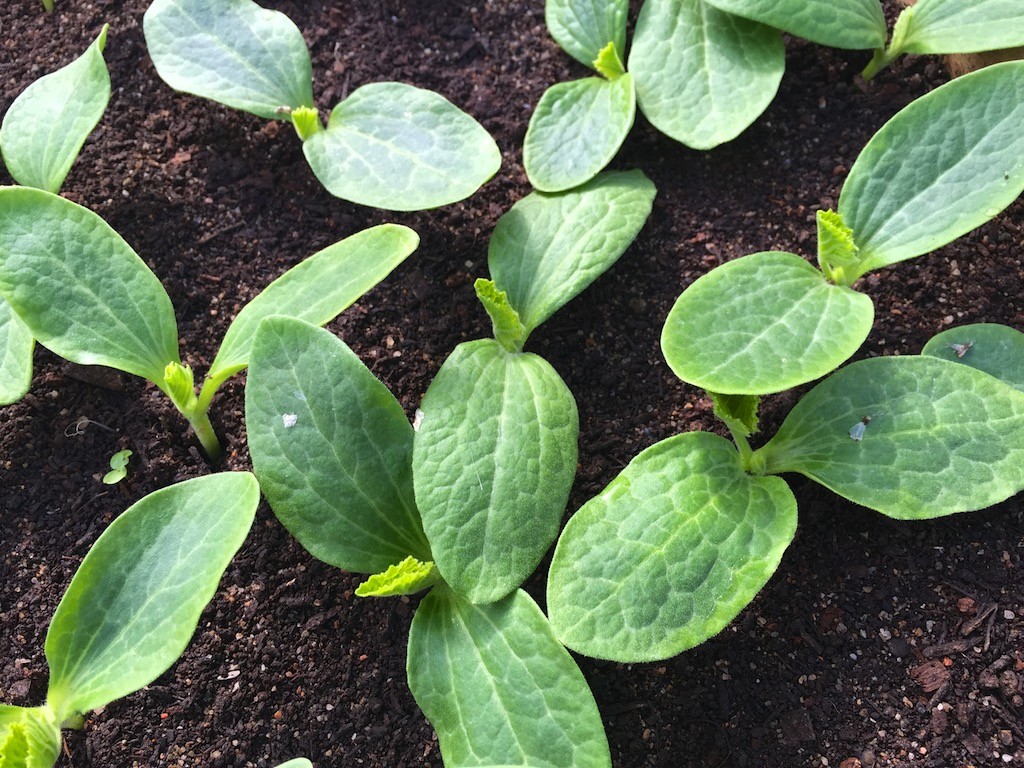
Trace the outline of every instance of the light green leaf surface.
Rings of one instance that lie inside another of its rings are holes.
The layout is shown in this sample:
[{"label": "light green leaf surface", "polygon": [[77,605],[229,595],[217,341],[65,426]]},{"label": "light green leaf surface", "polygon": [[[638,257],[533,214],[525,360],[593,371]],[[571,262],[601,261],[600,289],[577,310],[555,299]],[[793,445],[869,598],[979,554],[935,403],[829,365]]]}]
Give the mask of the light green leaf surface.
[{"label": "light green leaf surface", "polygon": [[1024,61],[994,65],[957,79],[912,102],[889,121],[869,141],[852,168],[840,195],[839,212],[852,231],[862,256],[861,274],[935,250],[990,220],[1015,200],[1024,188]]},{"label": "light green leaf surface", "polygon": [[344,343],[328,332],[296,319],[276,317],[262,321],[254,343],[246,391],[246,425],[254,469],[269,504],[282,523],[314,557],[345,570],[375,574],[411,555],[422,562],[432,560],[415,505],[412,481],[412,428],[397,400]]},{"label": "light green leaf surface", "polygon": [[161,78],[174,89],[199,96],[269,119],[283,119],[280,108],[313,107],[312,71],[309,53],[301,32],[283,13],[262,8],[250,0],[154,0],[143,18],[147,49]]},{"label": "light green leaf surface", "polygon": [[538,191],[557,192],[576,187],[590,180],[614,158],[634,123],[636,101],[632,75],[626,74],[612,80],[596,77],[556,84],[545,92],[530,120],[523,146],[523,161],[529,181]]},{"label": "light green leaf surface", "polygon": [[271,315],[286,315],[320,326],[329,322],[381,281],[416,249],[419,243],[418,235],[408,227],[392,224],[383,224],[357,233],[325,248],[296,265],[274,281],[241,310],[229,328],[209,372],[209,378],[224,379],[248,365],[253,338],[261,320]]},{"label": "light green leaf surface", "polygon": [[881,3],[877,0],[706,0],[723,11],[750,19],[822,45],[838,48],[869,50],[883,47],[886,41],[887,29]]},{"label": "light green leaf surface", "polygon": [[493,604],[473,605],[446,589],[436,588],[419,605],[410,632],[407,663],[409,684],[415,699],[436,730],[445,764],[467,768],[507,764],[537,768],[611,768],[610,755],[600,716],[586,681],[571,657],[554,636],[544,615],[527,594],[520,590]]},{"label": "light green leaf surface", "polygon": [[62,741],[59,724],[49,706],[27,708],[0,704],[0,768],[52,768],[59,758]]},{"label": "light green leaf surface", "polygon": [[774,98],[784,71],[785,53],[781,35],[777,30],[718,10],[702,0],[646,0],[641,9],[627,68],[634,75],[638,103],[643,113],[658,130],[694,149],[709,150],[738,136],[764,111]]},{"label": "light green leaf surface", "polygon": [[591,67],[604,47],[609,43],[613,43],[620,54],[624,54],[626,49],[626,28],[628,9],[628,0],[546,0],[545,11],[546,24],[552,36],[565,51],[587,67]]},{"label": "light green leaf surface", "polygon": [[[800,472],[852,501],[898,519],[923,519],[983,508],[1003,500],[1024,488],[1024,395],[990,375],[937,358],[905,356],[868,359],[851,364],[811,390],[789,414],[775,437],[758,452],[765,458],[766,473]],[[851,439],[850,432],[859,423],[865,424],[861,440]]]},{"label": "light green leaf surface", "polygon": [[510,352],[520,352],[527,336],[525,327],[521,321],[517,311],[511,306],[506,292],[498,289],[493,281],[479,277],[473,284],[478,298],[491,319],[495,340],[506,350]]},{"label": "light green leaf surface", "polygon": [[424,416],[414,441],[413,476],[417,501],[436,564],[447,584],[472,602],[487,603],[507,595],[531,574],[557,534],[577,465],[578,413],[572,394],[552,367],[540,357],[527,353],[510,354],[492,339],[460,344],[442,366],[420,405]]},{"label": "light green leaf surface", "polygon": [[688,433],[663,441],[640,453],[602,493],[583,506],[568,523],[556,547],[548,582],[548,607],[554,632],[568,647],[586,655],[625,662],[649,661],[671,657],[716,635],[754,598],[776,569],[797,528],[796,500],[782,478],[746,476],[737,451],[726,439],[706,433]]},{"label": "light green leaf surface", "polygon": [[650,214],[656,192],[654,186],[641,171],[605,172],[583,187],[558,195],[530,193],[501,217],[491,238],[488,257],[489,270],[498,287],[506,291],[528,332],[533,330],[610,268],[634,240]]},{"label": "light green leaf surface", "polygon": [[167,363],[179,360],[174,312],[169,299],[159,280],[123,239],[95,213],[62,198],[43,191],[21,187],[0,188],[0,295],[7,301],[39,342],[60,356],[77,363],[105,365],[161,383]]},{"label": "light green leaf surface", "polygon": [[433,562],[422,562],[410,556],[398,564],[389,566],[384,572],[372,575],[357,587],[355,594],[360,597],[382,597],[414,594],[432,586],[441,579]]},{"label": "light green leaf surface", "polygon": [[927,355],[963,364],[990,374],[1020,391],[1024,391],[1024,334],[1007,326],[983,323],[957,327],[942,332],[929,340],[922,351],[922,355]]},{"label": "light green leaf surface", "polygon": [[821,273],[797,255],[783,252],[762,252],[737,259],[715,269],[698,279],[680,295],[668,317],[661,338],[662,350],[670,367],[683,381],[720,394],[767,394],[782,391],[825,375],[849,358],[865,340],[873,322],[873,304],[868,296],[827,282]]},{"label": "light green leaf surface", "polygon": [[967,53],[1002,49],[1024,45],[1024,7],[1019,0],[920,0],[913,9],[901,50],[906,53],[923,54]]},{"label": "light green leaf surface", "polygon": [[308,760],[304,758],[296,758],[276,767],[279,768],[313,768],[313,764]]},{"label": "light green leaf surface", "polygon": [[4,299],[0,296],[0,406],[7,405],[18,401],[28,390],[32,380],[34,340],[29,329]]},{"label": "light green leaf surface", "polygon": [[5,114],[0,132],[0,149],[11,176],[20,184],[56,193],[60,188],[88,136],[101,118],[107,106],[111,92],[109,75],[102,54],[105,45],[108,26],[104,25],[101,33],[83,55],[66,66],[33,82],[14,102]]},{"label": "light green leaf surface", "polygon": [[213,596],[224,571],[249,532],[259,501],[259,487],[250,473],[233,472],[210,475],[182,482],[152,493],[129,508],[108,527],[86,556],[56,610],[47,635],[45,650],[50,669],[48,701],[60,722],[75,713],[85,713],[144,687],[169,668],[183,652],[196,628],[201,612]]},{"label": "light green leaf surface", "polygon": [[479,123],[439,94],[400,83],[374,83],[357,89],[333,109],[327,129],[315,134],[304,143],[303,150],[313,172],[332,195],[360,204],[389,210],[408,211],[440,207],[464,199],[472,194],[499,170],[501,155],[493,139]]}]

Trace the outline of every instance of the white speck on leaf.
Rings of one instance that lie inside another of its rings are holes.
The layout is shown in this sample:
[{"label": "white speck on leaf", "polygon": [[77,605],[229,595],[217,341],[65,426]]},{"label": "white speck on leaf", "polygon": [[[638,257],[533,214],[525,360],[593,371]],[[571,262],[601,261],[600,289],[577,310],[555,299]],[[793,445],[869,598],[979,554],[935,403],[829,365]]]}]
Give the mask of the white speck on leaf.
[{"label": "white speck on leaf", "polygon": [[283,424],[285,428],[290,428],[294,426],[297,422],[298,416],[295,414],[283,414],[282,417]]},{"label": "white speck on leaf", "polygon": [[415,412],[414,419],[412,424],[414,431],[418,431],[422,423],[424,417],[424,413],[422,410],[417,408]]}]

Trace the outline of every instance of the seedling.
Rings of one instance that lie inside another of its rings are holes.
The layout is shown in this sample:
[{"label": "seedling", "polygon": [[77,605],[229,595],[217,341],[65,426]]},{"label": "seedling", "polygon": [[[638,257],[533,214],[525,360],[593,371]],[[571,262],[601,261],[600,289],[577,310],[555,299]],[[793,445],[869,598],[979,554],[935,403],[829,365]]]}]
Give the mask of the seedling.
[{"label": "seedling", "polygon": [[259,500],[259,487],[250,473],[222,473],[186,481],[150,494],[129,508],[100,536],[83,561],[53,616],[46,638],[45,651],[50,673],[46,703],[34,708],[0,705],[0,766],[7,768],[48,768],[56,763],[61,750],[61,727],[82,727],[85,714],[150,684],[179,658],[195,631],[202,610],[212,598],[223,573],[249,532]]},{"label": "seedling", "polygon": [[360,87],[334,108],[326,127],[322,124],[312,95],[312,67],[308,50],[300,30],[282,13],[264,9],[250,0],[155,0],[144,15],[144,31],[150,54],[160,76],[174,89],[194,94],[264,118],[290,120],[303,144],[304,154],[315,175],[332,195],[364,205],[393,210],[418,210],[446,205],[468,197],[496,173],[502,160],[497,146],[482,126],[439,94],[400,83],[376,83]]},{"label": "seedling", "polygon": [[285,273],[242,309],[232,322],[197,396],[191,367],[180,362],[175,316],[168,296],[157,277],[122,238],[95,213],[48,192],[20,187],[0,188],[0,294],[39,342],[55,353],[76,363],[105,365],[148,379],[163,391],[190,423],[209,458],[216,459],[222,451],[207,414],[217,390],[226,380],[246,367],[255,330],[261,318],[274,314],[291,315],[322,325],[332,319],[385,277],[418,246],[418,236],[409,228],[388,224],[370,228],[324,249]]},{"label": "seedling", "polygon": [[110,471],[106,473],[102,479],[102,483],[110,485],[116,484],[127,476],[127,468],[130,458],[134,453],[130,450],[125,449],[117,452],[112,455],[109,461]]}]

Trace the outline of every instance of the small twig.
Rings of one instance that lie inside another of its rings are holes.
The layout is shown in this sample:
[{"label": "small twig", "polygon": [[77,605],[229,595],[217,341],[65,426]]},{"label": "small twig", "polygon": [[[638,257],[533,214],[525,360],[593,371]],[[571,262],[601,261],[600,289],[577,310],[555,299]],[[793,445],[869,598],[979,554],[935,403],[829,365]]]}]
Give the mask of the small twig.
[{"label": "small twig", "polygon": [[996,604],[993,603],[992,606],[985,632],[985,639],[983,649],[986,653],[989,649],[991,641],[991,636],[997,615]]},{"label": "small twig", "polygon": [[961,635],[965,637],[968,636],[978,629],[989,616],[994,613],[997,607],[996,603],[992,602],[983,605],[978,611],[973,618],[966,622],[962,627],[960,631]]},{"label": "small twig", "polygon": [[926,658],[931,659],[953,653],[960,653],[970,648],[974,644],[975,640],[970,638],[963,638],[944,643],[937,644],[928,647],[923,650],[923,654]]}]

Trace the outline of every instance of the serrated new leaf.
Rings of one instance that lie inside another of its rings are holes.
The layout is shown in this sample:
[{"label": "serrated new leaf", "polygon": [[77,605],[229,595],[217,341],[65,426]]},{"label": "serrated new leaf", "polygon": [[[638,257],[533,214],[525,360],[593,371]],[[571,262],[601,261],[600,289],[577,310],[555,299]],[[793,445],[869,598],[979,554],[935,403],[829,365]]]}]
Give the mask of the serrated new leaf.
[{"label": "serrated new leaf", "polygon": [[887,29],[882,6],[879,0],[705,0],[723,11],[741,16],[784,31],[790,34],[819,44],[837,48],[868,50],[882,48],[886,43]]},{"label": "serrated new leaf", "polygon": [[[845,225],[841,215],[831,210],[819,210],[816,215],[818,242],[818,262],[824,273],[835,278],[841,278],[847,270],[856,270],[860,262],[859,249],[855,243],[853,230]],[[838,279],[833,279],[833,282],[843,282]]]},{"label": "serrated new leaf", "polygon": [[422,562],[411,556],[401,562],[388,567],[384,572],[372,575],[357,587],[355,594],[360,597],[383,597],[415,594],[436,584],[441,579],[433,562]]},{"label": "serrated new leaf", "polygon": [[497,288],[493,281],[479,277],[474,284],[476,294],[492,321],[492,326],[495,339],[506,350],[510,352],[520,352],[526,338],[527,332],[516,311],[509,302],[507,293]]},{"label": "serrated new leaf", "polygon": [[59,758],[62,741],[59,724],[55,718],[54,712],[47,706],[27,708],[0,704],[0,768],[52,768]]},{"label": "serrated new leaf", "polygon": [[1007,326],[983,323],[957,327],[942,332],[928,341],[921,354],[960,363],[990,374],[1020,391],[1024,391],[1024,334]]},{"label": "serrated new leaf", "polygon": [[626,49],[626,32],[628,8],[628,0],[546,0],[545,18],[550,34],[567,53],[586,66],[591,67],[602,51],[609,43],[613,43],[618,51],[624,53]]},{"label": "serrated new leaf", "polygon": [[730,430],[748,438],[759,431],[759,418],[758,413],[761,397],[753,395],[733,395],[707,392],[713,403],[713,408],[715,415],[729,426]]}]

